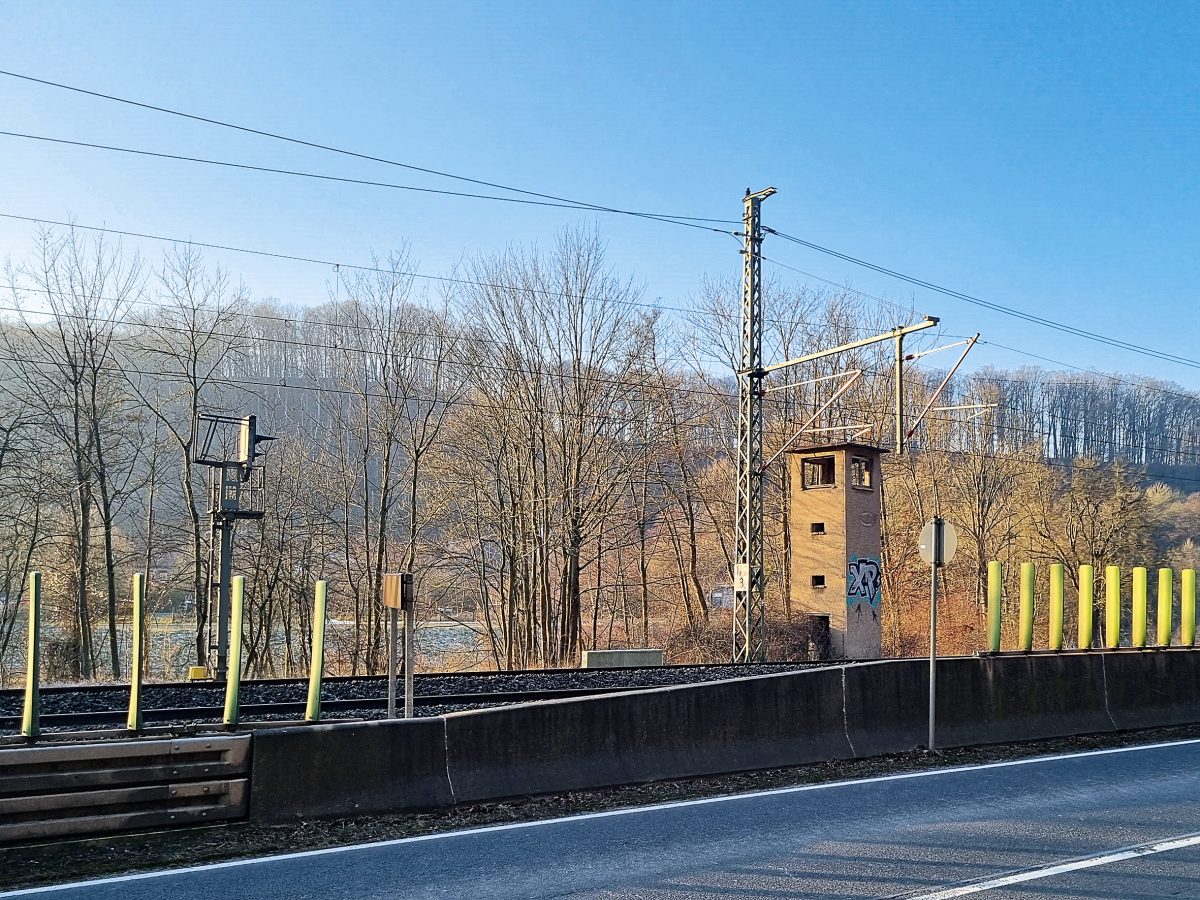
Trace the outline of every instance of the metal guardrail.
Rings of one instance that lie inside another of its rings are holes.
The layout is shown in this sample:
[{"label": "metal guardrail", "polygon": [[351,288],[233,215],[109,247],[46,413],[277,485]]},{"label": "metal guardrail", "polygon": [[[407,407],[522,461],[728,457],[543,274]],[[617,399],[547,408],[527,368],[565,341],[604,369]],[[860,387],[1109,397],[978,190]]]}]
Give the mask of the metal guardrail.
[{"label": "metal guardrail", "polygon": [[206,737],[0,749],[0,843],[68,836],[87,836],[143,828],[191,826],[247,816],[250,755],[250,735],[216,735]]}]

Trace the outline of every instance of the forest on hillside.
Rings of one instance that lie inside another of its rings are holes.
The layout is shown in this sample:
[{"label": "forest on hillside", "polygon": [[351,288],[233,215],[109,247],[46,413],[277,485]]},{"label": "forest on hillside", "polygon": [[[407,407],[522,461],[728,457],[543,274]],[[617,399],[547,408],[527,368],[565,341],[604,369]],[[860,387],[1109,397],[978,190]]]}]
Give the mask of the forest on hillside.
[{"label": "forest on hillside", "polygon": [[[468,646],[426,651],[423,663],[439,669],[575,665],[582,649],[662,645],[672,661],[728,659],[731,625],[713,594],[729,585],[733,548],[732,452],[736,438],[737,281],[705,280],[678,309],[648,302],[634,280],[609,266],[600,234],[583,227],[561,233],[547,246],[479,255],[446,274],[425,276],[403,248],[363,268],[334,271],[320,303],[254,299],[238,278],[181,244],[150,260],[99,235],[73,229],[40,231],[35,254],[7,261],[0,333],[0,678],[10,681],[23,667],[21,603],[29,571],[43,572],[49,629],[44,657],[50,678],[122,678],[126,672],[130,576],[144,572],[155,621],[175,621],[189,636],[166,668],[175,671],[207,654],[208,469],[193,462],[196,413],[256,414],[260,430],[276,437],[264,456],[266,516],[238,525],[235,571],[247,579],[246,666],[251,677],[279,676],[306,671],[314,581],[328,580],[334,629],[326,656],[332,672],[379,672],[387,659],[379,594],[385,571],[416,572],[419,621],[456,621],[475,636]],[[971,370],[952,379],[914,436],[911,454],[885,456],[884,648],[897,656],[921,651],[927,631],[927,574],[916,555],[916,533],[937,512],[959,527],[959,555],[946,573],[946,652],[979,650],[987,561],[1048,562],[1195,567],[1200,559],[1200,394],[1146,378],[1032,368]],[[887,342],[793,369],[767,397],[767,457],[808,423],[802,444],[854,435],[888,447],[892,431],[892,347]],[[854,291],[773,282],[767,288],[766,358],[792,358],[915,321],[913,311],[878,306]],[[767,578],[772,657],[804,653],[788,583],[788,473],[778,465],[767,483]],[[908,416],[915,418],[945,374],[921,362],[906,369]],[[821,411],[846,371],[863,374],[835,405]]]}]

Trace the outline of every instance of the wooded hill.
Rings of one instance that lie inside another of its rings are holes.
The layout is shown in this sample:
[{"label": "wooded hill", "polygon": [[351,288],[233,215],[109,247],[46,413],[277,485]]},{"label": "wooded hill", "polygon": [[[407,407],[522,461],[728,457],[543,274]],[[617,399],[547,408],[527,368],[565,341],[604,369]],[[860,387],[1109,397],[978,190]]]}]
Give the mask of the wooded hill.
[{"label": "wooded hill", "polygon": [[[379,671],[385,657],[379,599],[383,572],[410,568],[417,573],[420,620],[459,620],[478,635],[471,651],[427,653],[432,667],[573,665],[588,647],[662,645],[676,661],[729,656],[729,612],[713,608],[713,591],[728,584],[733,542],[731,451],[736,437],[737,284],[707,280],[677,309],[647,302],[635,283],[608,267],[599,235],[585,228],[560,235],[548,249],[485,254],[431,280],[401,251],[362,269],[332,272],[321,302],[253,301],[247,288],[185,246],[152,261],[79,231],[43,232],[35,255],[10,262],[0,348],[0,673],[9,678],[21,670],[19,599],[29,570],[42,570],[52,629],[46,656],[52,677],[121,677],[130,575],[147,573],[151,606],[195,631],[172,665],[176,671],[205,653],[208,471],[190,462],[197,410],[257,414],[261,430],[277,437],[266,456],[267,516],[238,527],[236,571],[247,577],[246,643],[250,675],[281,675],[305,669],[313,581],[330,582],[330,667],[339,672]],[[979,369],[955,379],[936,406],[982,406],[931,413],[914,437],[914,455],[886,460],[885,641],[893,654],[915,650],[923,633],[914,539],[922,521],[937,510],[960,525],[960,556],[948,574],[949,646],[969,648],[987,559],[1147,564],[1195,562],[1194,534],[1200,523],[1200,395],[1144,378],[1029,369]],[[829,397],[844,369],[863,369],[862,381],[816,421],[806,443],[841,438],[844,426],[871,426],[864,440],[891,442],[891,361],[887,343],[789,373],[793,386],[767,396],[768,457]],[[768,285],[767,358],[794,357],[918,319],[914,313],[869,306],[858,294],[777,283]],[[775,656],[803,652],[787,587],[787,478],[771,477],[768,510],[768,596]],[[943,373],[910,365],[907,413],[914,417]]]}]

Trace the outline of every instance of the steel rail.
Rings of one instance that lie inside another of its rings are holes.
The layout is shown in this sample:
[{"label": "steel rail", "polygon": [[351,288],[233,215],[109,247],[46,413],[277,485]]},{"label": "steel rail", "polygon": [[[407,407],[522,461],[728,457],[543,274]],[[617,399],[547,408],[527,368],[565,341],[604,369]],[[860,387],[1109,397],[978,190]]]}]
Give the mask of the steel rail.
[{"label": "steel rail", "polygon": [[[746,665],[741,663],[718,663],[617,667],[597,669],[559,668],[488,671],[428,672],[415,675],[416,681],[437,678],[456,679],[474,677],[502,679],[528,676],[598,674],[620,672],[655,672],[687,669],[736,671]],[[118,691],[127,692],[129,684],[81,682],[40,687],[41,695]],[[143,690],[211,688],[220,690],[224,685],[209,681],[183,681],[179,682],[143,682]],[[273,686],[308,685],[308,675],[301,677],[254,679],[243,679],[241,683],[243,691],[259,686]],[[779,669],[785,671],[828,665],[843,664],[845,660],[830,661],[753,663],[753,665]],[[323,685],[355,683],[385,682],[387,675],[350,675],[346,676],[324,676]],[[23,688],[0,688],[0,698],[21,696]]]},{"label": "steel rail", "polygon": [[[468,694],[440,694],[421,695],[414,698],[414,705],[421,707],[452,706],[503,705],[582,697],[613,693],[652,689],[657,686],[643,686],[551,689],[514,692],[491,692]],[[45,728],[69,728],[120,723],[125,721],[126,711],[122,710],[97,710],[44,714],[39,719]],[[222,711],[220,706],[147,709],[143,711],[146,724],[195,723],[219,722]],[[247,718],[272,715],[303,715],[307,701],[282,701],[278,702],[240,704],[240,714]],[[347,712],[386,709],[387,697],[322,700],[322,712]],[[20,715],[2,715],[0,719],[0,729],[14,728],[19,725]]]}]

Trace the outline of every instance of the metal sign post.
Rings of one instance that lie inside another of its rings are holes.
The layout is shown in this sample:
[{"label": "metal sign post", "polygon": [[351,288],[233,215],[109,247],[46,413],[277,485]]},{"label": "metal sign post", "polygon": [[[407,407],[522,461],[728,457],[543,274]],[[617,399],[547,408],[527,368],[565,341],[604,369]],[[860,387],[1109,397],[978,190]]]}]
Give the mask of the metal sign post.
[{"label": "metal sign post", "polygon": [[413,718],[414,668],[413,664],[415,619],[415,602],[412,573],[400,573],[391,573],[383,575],[382,600],[389,613],[388,694],[388,706],[387,715],[389,719],[396,718],[398,634],[398,613],[404,611],[404,692],[404,718]]},{"label": "metal sign post", "polygon": [[209,509],[210,523],[210,547],[208,581],[208,663],[213,681],[222,682],[227,678],[231,617],[231,588],[234,527],[239,520],[262,518],[265,514],[264,469],[254,461],[264,453],[260,445],[275,438],[258,432],[256,415],[233,417],[216,413],[200,412],[194,420],[192,458],[196,464],[208,466],[212,469]]},{"label": "metal sign post", "polygon": [[413,718],[414,689],[414,676],[415,672],[414,657],[415,607],[411,600],[412,575],[406,574],[409,598],[404,607],[404,655],[403,659],[404,675],[404,718],[409,719]]},{"label": "metal sign post", "polygon": [[937,570],[953,559],[957,548],[957,535],[954,526],[946,522],[939,515],[924,526],[919,539],[920,558],[931,566],[931,590],[929,670],[928,747],[930,751],[936,750],[935,724],[936,720],[936,652],[938,584]]},{"label": "metal sign post", "polygon": [[396,608],[388,607],[388,675],[387,698],[387,718],[393,720],[396,716],[396,678],[398,627],[397,620],[398,612]]}]

